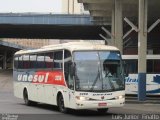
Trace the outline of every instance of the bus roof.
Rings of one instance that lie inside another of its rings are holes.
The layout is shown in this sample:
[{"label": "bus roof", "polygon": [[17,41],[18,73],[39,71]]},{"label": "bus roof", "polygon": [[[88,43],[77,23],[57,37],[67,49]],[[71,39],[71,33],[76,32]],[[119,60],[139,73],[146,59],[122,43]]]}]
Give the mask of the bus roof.
[{"label": "bus roof", "polygon": [[38,49],[28,50],[21,50],[15,53],[15,55],[21,54],[34,53],[49,51],[56,50],[66,49],[72,51],[70,52],[77,50],[77,51],[80,50],[109,50],[114,51],[118,51],[120,50],[113,46],[110,46],[99,43],[83,42],[69,42],[67,43],[52,45],[45,46]]}]

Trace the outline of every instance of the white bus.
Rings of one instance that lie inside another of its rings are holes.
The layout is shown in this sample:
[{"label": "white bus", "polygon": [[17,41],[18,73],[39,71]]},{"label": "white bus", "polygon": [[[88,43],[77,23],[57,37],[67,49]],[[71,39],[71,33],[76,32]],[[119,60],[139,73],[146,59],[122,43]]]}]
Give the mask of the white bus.
[{"label": "white bus", "polygon": [[[160,95],[160,55],[147,55],[147,68],[146,72],[147,70],[146,77],[146,91],[147,95]],[[122,57],[126,64],[126,68],[128,71],[129,75],[130,76],[126,77],[126,83],[125,81],[126,85],[125,90],[126,90],[126,94],[137,94],[138,88],[138,55],[123,55]]]},{"label": "white bus", "polygon": [[[25,104],[28,105],[39,102],[58,106],[59,110],[64,113],[67,112],[68,108],[75,109],[96,109],[100,112],[103,113],[107,112],[108,108],[113,107],[122,107],[125,102],[125,81],[123,71],[122,61],[120,53],[118,49],[114,47],[99,44],[95,44],[84,42],[73,42],[63,44],[46,46],[39,49],[33,50],[22,50],[15,53],[14,60],[14,69],[13,73],[14,81],[14,94],[16,97],[24,99]],[[110,75],[104,73],[106,68],[110,69]]]}]

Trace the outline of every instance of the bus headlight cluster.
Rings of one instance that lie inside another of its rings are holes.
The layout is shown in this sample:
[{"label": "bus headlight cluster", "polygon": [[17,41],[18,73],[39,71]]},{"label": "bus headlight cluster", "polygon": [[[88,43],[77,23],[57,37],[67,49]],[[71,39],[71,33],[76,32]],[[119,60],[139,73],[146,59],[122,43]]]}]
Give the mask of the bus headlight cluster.
[{"label": "bus headlight cluster", "polygon": [[115,99],[120,99],[125,98],[125,95],[122,95],[115,97]]},{"label": "bus headlight cluster", "polygon": [[76,96],[76,99],[79,100],[85,101],[86,100],[90,100],[90,98],[82,96]]}]

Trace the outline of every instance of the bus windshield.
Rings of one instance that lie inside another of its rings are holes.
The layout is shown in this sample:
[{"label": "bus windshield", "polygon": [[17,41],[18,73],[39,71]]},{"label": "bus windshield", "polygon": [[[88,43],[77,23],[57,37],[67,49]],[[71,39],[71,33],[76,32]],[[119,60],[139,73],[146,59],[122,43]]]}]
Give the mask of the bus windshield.
[{"label": "bus windshield", "polygon": [[79,91],[111,91],[124,90],[124,84],[123,69],[121,63],[121,57],[119,52],[117,51],[78,51],[73,53],[75,66],[75,76],[76,90]]}]

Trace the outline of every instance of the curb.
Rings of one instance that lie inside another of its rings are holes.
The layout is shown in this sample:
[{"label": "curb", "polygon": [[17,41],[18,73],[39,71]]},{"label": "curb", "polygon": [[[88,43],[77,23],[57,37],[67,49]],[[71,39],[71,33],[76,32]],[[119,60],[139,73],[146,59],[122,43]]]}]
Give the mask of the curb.
[{"label": "curb", "polygon": [[125,103],[129,104],[127,103],[132,104],[160,104],[160,99],[159,101],[155,100],[148,100],[144,101],[132,100],[126,100]]}]

